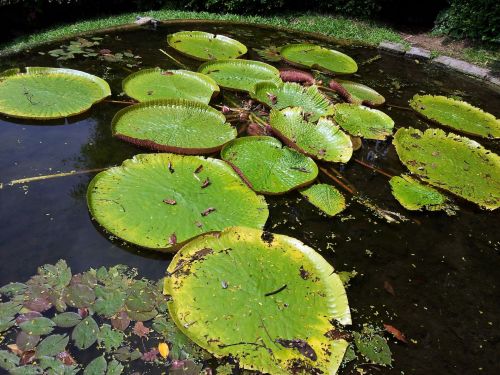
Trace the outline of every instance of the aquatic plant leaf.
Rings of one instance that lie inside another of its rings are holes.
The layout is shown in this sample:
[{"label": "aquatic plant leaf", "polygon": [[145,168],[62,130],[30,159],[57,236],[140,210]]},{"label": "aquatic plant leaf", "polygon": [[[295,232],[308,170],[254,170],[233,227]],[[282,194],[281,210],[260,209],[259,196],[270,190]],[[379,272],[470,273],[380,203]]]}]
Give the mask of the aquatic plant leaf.
[{"label": "aquatic plant leaf", "polygon": [[76,348],[83,350],[87,349],[94,344],[97,340],[99,332],[99,328],[97,324],[94,319],[89,315],[74,327],[71,337],[75,344]]},{"label": "aquatic plant leaf", "polygon": [[492,114],[485,112],[479,108],[473,106],[467,102],[454,99],[443,96],[423,95],[416,94],[409,102],[411,107],[421,115],[435,123],[442,125],[466,134],[474,135],[486,138],[500,138],[500,119],[495,118]]},{"label": "aquatic plant leaf", "polygon": [[65,349],[69,341],[69,337],[66,335],[55,334],[47,337],[43,340],[40,343],[37,347],[35,356],[39,359],[45,356],[55,356],[60,353],[65,351]]},{"label": "aquatic plant leaf", "polygon": [[289,44],[281,48],[280,53],[283,59],[294,65],[326,71],[338,74],[351,74],[356,72],[358,67],[355,61],[349,56],[338,51],[329,49],[313,44]]},{"label": "aquatic plant leaf", "polygon": [[30,335],[23,331],[20,331],[17,335],[16,340],[16,344],[18,348],[24,352],[25,351],[34,350],[36,346],[40,340],[40,336],[36,335]]},{"label": "aquatic plant leaf", "polygon": [[281,48],[274,45],[269,45],[271,46],[261,48],[261,49],[254,48],[254,49],[261,58],[268,61],[273,62],[277,62],[281,60],[281,57],[280,52]]},{"label": "aquatic plant leaf", "polygon": [[107,363],[104,357],[105,356],[100,356],[91,361],[83,371],[83,375],[105,375],[107,368]]},{"label": "aquatic plant leaf", "polygon": [[[267,205],[263,197],[257,195],[249,189],[226,163],[216,159],[182,155],[166,154],[137,154],[133,159],[127,160],[119,167],[111,168],[97,175],[89,185],[87,199],[90,212],[99,223],[111,233],[125,240],[147,248],[167,250],[202,233],[219,230],[231,225],[238,225],[262,228],[268,217]],[[175,200],[176,204],[167,204],[165,200]],[[211,183],[204,188],[202,187],[207,179]]]},{"label": "aquatic plant leaf", "polygon": [[229,143],[222,149],[221,154],[222,159],[229,163],[241,177],[254,191],[267,194],[281,194],[309,184],[317,177],[318,169],[314,161],[310,158],[288,147],[283,147],[280,141],[272,137],[262,136],[239,138]]},{"label": "aquatic plant leaf", "polygon": [[206,234],[195,239],[182,248],[168,266],[164,292],[172,297],[168,304],[170,314],[179,329],[196,343],[218,357],[230,356],[237,360],[242,368],[274,374],[306,373],[311,374],[334,374],[341,362],[348,343],[343,339],[334,339],[330,332],[335,329],[331,321],[350,325],[350,313],[344,287],[332,267],[319,254],[296,239],[248,228],[232,227],[218,233]]},{"label": "aquatic plant leaf", "polygon": [[118,375],[122,374],[123,370],[124,370],[124,366],[116,360],[114,358],[113,360],[109,362],[107,368],[106,375]]},{"label": "aquatic plant leaf", "polygon": [[376,333],[371,327],[364,327],[361,332],[353,332],[354,342],[358,351],[366,358],[373,363],[384,366],[389,366],[392,362],[392,354],[385,338]]},{"label": "aquatic plant leaf", "polygon": [[55,327],[55,323],[51,320],[45,317],[36,317],[36,318],[29,320],[23,322],[19,324],[19,327],[25,332],[30,335],[45,335],[51,333]]},{"label": "aquatic plant leaf", "polygon": [[384,112],[359,105],[343,103],[339,103],[334,105],[335,112],[334,117],[335,122],[341,126],[345,130],[354,136],[359,136],[367,139],[384,140],[390,135],[391,135],[394,127],[394,121],[386,114]]},{"label": "aquatic plant leaf", "polygon": [[158,68],[141,70],[130,75],[123,80],[122,85],[123,91],[130,97],[141,102],[150,100],[167,99],[182,99],[200,102],[208,104],[212,98],[218,94],[220,90],[215,81],[209,77],[202,74],[185,70],[165,70]]},{"label": "aquatic plant leaf", "polygon": [[14,117],[44,120],[62,118],[79,114],[86,111],[94,104],[102,100],[111,94],[109,86],[105,81],[98,77],[81,71],[61,68],[27,67],[24,74],[18,69],[13,72],[11,70],[0,74],[0,113]]},{"label": "aquatic plant leaf", "polygon": [[395,135],[393,142],[399,157],[402,162],[411,172],[430,184],[450,192],[462,198],[473,202],[486,209],[493,210],[500,207],[500,156],[486,149],[476,142],[467,138],[451,133],[447,134],[442,129],[428,129],[424,132],[411,128],[399,128]]},{"label": "aquatic plant leaf", "polygon": [[181,31],[167,36],[167,41],[170,46],[179,52],[186,55],[199,60],[216,60],[233,58],[237,58],[247,53],[247,47],[238,41],[223,35],[215,35],[207,32],[199,31]]},{"label": "aquatic plant leaf", "polygon": [[156,150],[188,154],[205,154],[217,151],[226,143],[235,138],[237,134],[236,129],[226,122],[225,116],[214,108],[202,103],[177,99],[150,101],[130,106],[119,111],[112,120],[112,132],[115,137],[140,146]]},{"label": "aquatic plant leaf", "polygon": [[124,340],[125,336],[123,332],[116,330],[112,329],[110,325],[104,323],[100,328],[97,338],[98,342],[100,346],[104,347],[106,352],[111,352],[119,348],[122,344]]},{"label": "aquatic plant leaf", "polygon": [[5,285],[1,288],[0,289],[0,295],[9,296],[7,297],[12,297],[16,295],[21,294],[25,291],[27,287],[26,284],[22,283],[13,282]]},{"label": "aquatic plant leaf", "polygon": [[322,116],[327,116],[333,114],[333,107],[327,97],[319,91],[317,86],[304,87],[296,83],[287,82],[282,84],[277,85],[271,82],[263,82],[255,85],[255,92],[251,94],[252,98],[256,99],[275,109],[283,109],[289,107],[301,107],[304,113],[307,113],[309,121],[317,121]]},{"label": "aquatic plant leaf", "polygon": [[270,114],[270,125],[274,134],[290,147],[315,159],[333,162],[340,162],[344,163],[348,162],[352,155],[353,149],[350,137],[341,130],[338,125],[325,118],[321,118],[315,123],[309,121],[304,119],[306,116],[300,107],[293,107],[284,109],[280,111],[272,110]]},{"label": "aquatic plant leaf", "polygon": [[95,293],[93,289],[87,285],[80,283],[74,283],[69,286],[66,290],[64,296],[65,302],[69,305],[73,307],[80,308],[86,308],[92,306],[96,298]]},{"label": "aquatic plant leaf", "polygon": [[274,67],[268,64],[258,61],[238,59],[229,59],[207,62],[203,64],[198,68],[198,72],[206,75],[214,79],[218,85],[224,88],[238,91],[253,92],[257,83],[264,82],[271,82],[276,84],[280,84],[281,80],[279,76],[279,71]]},{"label": "aquatic plant leaf", "polygon": [[437,190],[429,186],[420,183],[414,179],[405,175],[392,177],[389,182],[391,186],[393,195],[403,207],[409,210],[420,210],[425,209],[430,211],[434,211],[444,209],[447,207],[447,198]]},{"label": "aquatic plant leaf", "polygon": [[18,357],[14,354],[8,351],[4,350],[0,350],[0,368],[7,370],[7,371],[12,369],[19,365],[19,357]]},{"label": "aquatic plant leaf", "polygon": [[10,375],[41,375],[43,374],[43,370],[40,366],[32,365],[23,365],[25,366],[21,366],[14,368],[12,368],[9,372]]},{"label": "aquatic plant leaf", "polygon": [[321,211],[330,216],[334,216],[344,210],[346,206],[345,198],[336,188],[330,185],[326,184],[315,184],[300,191],[301,194],[312,204],[321,210]]},{"label": "aquatic plant leaf", "polygon": [[366,105],[372,107],[381,105],[385,103],[385,98],[375,90],[365,85],[356,82],[345,80],[336,79],[329,82],[329,87],[336,91],[343,99],[353,104],[361,104]]},{"label": "aquatic plant leaf", "polygon": [[97,298],[94,305],[94,309],[97,314],[103,315],[109,318],[120,311],[123,306],[125,302],[126,297],[126,293],[124,291],[113,288],[108,288],[100,286],[97,286],[95,290],[96,296]]}]

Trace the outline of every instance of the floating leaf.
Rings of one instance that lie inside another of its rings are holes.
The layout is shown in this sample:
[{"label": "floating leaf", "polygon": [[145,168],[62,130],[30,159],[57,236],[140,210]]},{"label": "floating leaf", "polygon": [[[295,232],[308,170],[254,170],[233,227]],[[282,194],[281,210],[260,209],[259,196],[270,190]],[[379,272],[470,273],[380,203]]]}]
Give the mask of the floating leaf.
[{"label": "floating leaf", "polygon": [[292,64],[297,66],[310,68],[327,71],[339,74],[351,74],[356,72],[358,68],[356,62],[349,56],[338,51],[329,49],[313,44],[290,44],[281,48],[280,52],[283,59]]},{"label": "floating leaf", "polygon": [[106,324],[103,324],[100,329],[97,337],[99,345],[105,348],[106,352],[110,352],[119,348],[122,344],[125,337],[123,333],[120,331],[112,329],[110,325]]},{"label": "floating leaf", "polygon": [[292,149],[282,146],[281,142],[275,138],[262,136],[249,137],[239,138],[226,145],[221,152],[221,157],[230,164],[252,189],[258,192],[270,194],[280,194],[309,184],[317,177],[318,169],[314,161],[308,157]]},{"label": "floating leaf", "polygon": [[282,48],[272,45],[271,46],[265,47],[261,49],[258,49],[254,48],[254,49],[261,58],[268,61],[273,62],[277,62],[281,60],[280,49]]},{"label": "floating leaf", "polygon": [[442,96],[424,95],[420,95],[416,94],[410,101],[410,105],[413,109],[426,118],[436,123],[456,130],[467,134],[474,135],[486,138],[500,138],[500,119],[496,119],[493,115],[473,106],[466,102]]},{"label": "floating leaf", "polygon": [[36,317],[36,318],[23,322],[19,326],[23,331],[30,335],[45,335],[51,333],[55,324],[52,320],[44,317]]},{"label": "floating leaf", "polygon": [[102,79],[81,71],[69,69],[37,67],[27,67],[24,74],[18,69],[12,69],[0,74],[0,112],[9,116],[21,118],[27,118],[44,120],[62,118],[82,113],[89,109],[93,105],[111,94],[109,85]]},{"label": "floating leaf", "polygon": [[74,283],[69,286],[66,291],[64,298],[67,304],[73,307],[80,308],[86,308],[92,306],[96,298],[95,293],[93,289],[87,285],[79,283]]},{"label": "floating leaf", "polygon": [[84,369],[83,375],[105,375],[107,368],[107,363],[104,357],[105,356],[100,356],[91,361],[88,366]]},{"label": "floating leaf", "polygon": [[237,131],[226,120],[224,115],[210,106],[199,102],[171,99],[173,100],[156,100],[138,104],[124,108],[115,115],[112,122],[112,131],[114,136],[137,145],[155,150],[189,154],[212,153],[221,149],[223,145],[236,137]]},{"label": "floating leaf", "polygon": [[156,360],[158,356],[159,352],[157,348],[154,348],[144,353],[143,354],[141,358],[143,361],[148,362],[152,362]]},{"label": "floating leaf", "polygon": [[450,133],[448,134],[439,129],[429,129],[424,132],[411,128],[401,128],[396,132],[393,142],[400,159],[411,172],[430,184],[450,192],[458,196],[475,203],[484,208],[493,210],[500,207],[500,156],[484,148],[478,143],[467,138]]},{"label": "floating leaf", "polygon": [[133,328],[133,333],[138,336],[141,337],[147,337],[150,331],[150,329],[144,326],[144,324],[140,321],[138,322],[136,322]]},{"label": "floating leaf", "polygon": [[108,363],[106,374],[107,375],[118,375],[122,374],[123,370],[124,370],[124,366],[116,360],[114,358],[112,361]]},{"label": "floating leaf", "polygon": [[240,91],[253,92],[256,84],[268,81],[276,84],[280,84],[281,80],[279,76],[279,71],[274,67],[268,64],[259,61],[236,59],[229,59],[203,63],[199,68],[198,71],[212,78],[223,88]]},{"label": "floating leaf", "polygon": [[10,283],[0,288],[0,295],[4,295],[9,297],[13,297],[15,295],[22,294],[25,290],[27,288],[26,284],[14,282],[15,283]]},{"label": "floating leaf", "polygon": [[389,181],[392,189],[392,193],[394,196],[403,207],[409,210],[420,210],[425,209],[430,211],[434,211],[443,209],[447,209],[447,198],[437,190],[429,186],[424,185],[409,176],[404,175],[402,176],[394,176]]},{"label": "floating leaf", "polygon": [[372,329],[368,327],[364,327],[361,333],[353,332],[354,340],[357,349],[363,356],[372,362],[379,365],[386,366],[391,365],[392,361],[392,354],[386,340]]},{"label": "floating leaf", "polygon": [[[120,167],[111,168],[97,175],[89,185],[87,197],[90,211],[93,217],[110,232],[123,239],[141,246],[156,249],[170,249],[169,237],[175,232],[178,244],[205,232],[220,230],[230,225],[238,225],[261,228],[268,218],[268,210],[264,199],[252,192],[224,162],[215,159],[191,156],[182,156],[171,154],[142,154],[124,162]],[[201,185],[208,176],[212,184],[207,188],[202,190]],[[208,207],[216,207],[216,211],[204,216],[202,214]],[[178,203],[174,205],[165,204],[164,199],[175,199]],[[193,173],[200,165],[204,168],[197,174]]]},{"label": "floating leaf", "polygon": [[392,335],[398,340],[402,342],[407,343],[407,341],[405,335],[399,330],[393,326],[388,324],[384,324],[384,329]]},{"label": "floating leaf", "polygon": [[123,331],[127,329],[130,324],[131,321],[128,315],[125,311],[120,311],[117,315],[111,319],[111,321],[113,328]]},{"label": "floating leaf", "polygon": [[[226,229],[220,233],[204,235],[193,240],[180,250],[168,267],[168,275],[165,279],[165,293],[173,297],[168,306],[172,317],[179,329],[199,345],[219,357],[230,356],[237,359],[242,368],[275,374],[288,374],[298,370],[308,374],[334,374],[342,360],[347,344],[344,339],[335,339],[329,332],[335,329],[332,323],[350,324],[350,314],[344,287],[330,265],[319,254],[299,241],[289,237],[247,228],[236,227]],[[221,281],[227,281],[227,288],[221,287]]]},{"label": "floating leaf", "polygon": [[73,330],[71,338],[75,342],[75,346],[79,349],[83,350],[87,349],[95,343],[97,339],[99,331],[99,327],[95,321],[92,317],[88,316],[79,323]]},{"label": "floating leaf", "polygon": [[345,130],[354,136],[359,136],[368,139],[383,140],[392,134],[394,123],[391,117],[378,110],[358,105],[352,104],[341,103],[334,106],[335,110],[334,118],[335,122],[341,126]]},{"label": "floating leaf", "polygon": [[270,125],[274,133],[287,145],[313,158],[333,162],[339,162],[346,163],[352,157],[352,143],[350,137],[341,130],[338,125],[325,118],[320,118],[317,123],[310,122],[304,119],[305,115],[300,107],[293,107],[284,109],[280,111],[272,110],[270,116]]},{"label": "floating leaf", "polygon": [[57,335],[52,335],[47,337],[43,340],[39,344],[36,349],[36,358],[41,358],[45,356],[55,356],[60,353],[65,351],[65,349],[69,341],[69,337],[66,335],[55,334]]},{"label": "floating leaf", "polygon": [[336,188],[330,185],[326,184],[315,184],[299,192],[312,204],[321,210],[321,211],[330,216],[334,216],[344,210],[346,206],[345,198]]},{"label": "floating leaf", "polygon": [[34,350],[36,346],[40,340],[40,336],[36,335],[30,335],[23,331],[19,332],[16,338],[16,344],[19,349],[24,352],[25,351]]},{"label": "floating leaf", "polygon": [[158,350],[160,355],[165,359],[168,357],[169,352],[169,348],[167,344],[163,342],[158,344]]},{"label": "floating leaf", "polygon": [[19,359],[16,355],[5,350],[0,350],[0,368],[7,370],[10,370],[14,368],[19,365]]},{"label": "floating leaf", "polygon": [[271,82],[263,82],[255,85],[255,92],[251,94],[252,97],[266,104],[272,108],[279,109],[283,109],[289,107],[301,107],[304,113],[307,113],[309,121],[317,121],[319,117],[333,114],[333,108],[326,96],[319,91],[317,86],[304,87],[296,83],[291,83],[287,82],[282,84],[277,85]]},{"label": "floating leaf", "polygon": [[125,303],[126,295],[125,291],[118,290],[115,288],[106,288],[101,286],[97,286],[95,290],[96,296],[97,298],[94,305],[94,309],[98,314],[110,317],[119,312]]},{"label": "floating leaf", "polygon": [[337,92],[342,98],[351,103],[356,104],[361,104],[366,105],[372,107],[381,105],[385,103],[385,98],[380,94],[378,92],[367,86],[356,82],[345,80],[336,79],[329,82],[329,87]]},{"label": "floating leaf", "polygon": [[219,87],[213,79],[202,74],[185,70],[165,70],[158,68],[146,69],[133,73],[123,80],[122,87],[124,92],[130,97],[139,101],[145,101],[163,99],[182,99],[200,102],[207,104],[210,102],[211,98],[219,93]]},{"label": "floating leaf", "polygon": [[238,41],[223,35],[215,35],[207,32],[199,31],[181,31],[167,36],[167,41],[170,46],[179,52],[199,60],[216,60],[232,58],[237,58],[247,53],[247,47]]}]

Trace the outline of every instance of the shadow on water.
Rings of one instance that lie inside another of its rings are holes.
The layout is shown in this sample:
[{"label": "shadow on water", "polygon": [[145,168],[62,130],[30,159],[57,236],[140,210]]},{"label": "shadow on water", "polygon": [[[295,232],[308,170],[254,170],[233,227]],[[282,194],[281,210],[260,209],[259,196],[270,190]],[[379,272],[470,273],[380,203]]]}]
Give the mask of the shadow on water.
[{"label": "shadow on water", "polygon": [[[395,360],[394,368],[365,368],[371,374],[497,374],[500,348],[500,239],[498,214],[480,210],[459,200],[460,211],[452,218],[443,213],[408,213],[391,197],[388,179],[354,162],[338,167],[352,184],[380,207],[405,215],[412,220],[398,224],[388,224],[351,199],[348,209],[334,219],[322,216],[297,193],[266,198],[271,209],[267,229],[295,237],[316,249],[340,271],[358,271],[348,291],[355,326],[367,320],[378,324],[389,323],[401,329],[411,341],[409,345],[391,344]],[[110,127],[112,117],[123,106],[103,101],[84,114],[63,121],[37,122],[0,117],[0,179],[4,186],[0,191],[0,286],[12,280],[22,281],[35,273],[38,266],[64,258],[75,272],[122,263],[139,269],[140,274],[155,279],[162,277],[172,256],[141,250],[110,237],[89,218],[85,197],[87,185],[95,173],[84,174],[11,186],[5,186],[8,181],[25,177],[77,170],[95,169],[116,165],[136,154],[146,151],[112,138]],[[433,66],[388,55],[373,60],[380,52],[372,48],[345,45],[298,33],[243,25],[198,22],[189,24],[169,23],[155,30],[133,29],[103,35],[99,47],[116,52],[129,50],[140,57],[140,67],[176,68],[158,49],[163,48],[194,70],[200,63],[177,54],[166,45],[166,34],[182,30],[201,30],[229,35],[250,46],[249,58],[260,59],[260,55],[254,50],[294,42],[314,42],[346,52],[360,63],[360,71],[351,78],[369,85],[385,96],[389,105],[381,108],[396,121],[396,127],[411,126],[424,129],[432,126],[409,111],[399,109],[395,106],[407,107],[408,100],[416,93],[430,93],[459,97],[499,117],[500,95],[479,82]],[[0,61],[0,69],[21,66],[59,66],[83,70],[102,77],[110,83],[114,100],[121,100],[121,80],[139,67],[87,58],[58,61],[46,53],[66,42],[57,42]],[[406,172],[390,142],[365,141],[355,157],[395,174]],[[486,147],[498,153],[498,141],[478,140]],[[383,288],[388,282],[393,286],[394,296]],[[343,373],[354,373],[353,369],[347,368]]]}]

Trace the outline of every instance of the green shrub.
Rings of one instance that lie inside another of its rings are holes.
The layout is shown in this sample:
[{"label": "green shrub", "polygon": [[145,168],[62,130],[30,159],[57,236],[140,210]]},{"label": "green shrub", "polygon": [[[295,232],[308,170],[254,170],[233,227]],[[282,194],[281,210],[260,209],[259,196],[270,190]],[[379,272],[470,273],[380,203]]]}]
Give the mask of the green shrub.
[{"label": "green shrub", "polygon": [[500,43],[500,2],[497,0],[451,0],[450,7],[441,13],[436,20],[435,32],[446,34],[456,38],[469,38],[489,42]]},{"label": "green shrub", "polygon": [[285,0],[190,0],[185,6],[186,8],[199,11],[223,12],[226,13],[249,14],[263,14],[283,8],[285,4]]}]

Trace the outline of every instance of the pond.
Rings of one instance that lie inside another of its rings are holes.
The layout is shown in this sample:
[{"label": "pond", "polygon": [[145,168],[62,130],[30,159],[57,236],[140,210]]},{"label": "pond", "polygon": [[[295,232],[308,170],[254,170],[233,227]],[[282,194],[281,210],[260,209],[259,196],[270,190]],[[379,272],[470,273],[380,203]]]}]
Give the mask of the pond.
[{"label": "pond", "polygon": [[[343,176],[359,191],[384,210],[399,213],[409,220],[390,224],[345,194],[349,202],[347,210],[334,217],[323,216],[297,192],[266,197],[270,210],[266,230],[294,237],[315,249],[339,271],[357,271],[347,290],[355,329],[364,323],[389,324],[403,331],[410,342],[406,344],[390,339],[394,367],[363,366],[367,374],[495,374],[498,370],[500,311],[500,239],[498,214],[457,199],[458,211],[453,217],[441,212],[407,212],[392,196],[387,177],[354,161],[338,167]],[[138,248],[108,234],[92,220],[87,208],[86,189],[97,170],[115,165],[145,150],[112,137],[110,124],[115,113],[125,105],[108,101],[94,106],[83,114],[62,120],[39,121],[21,120],[0,116],[0,179],[4,186],[0,190],[0,286],[12,281],[24,281],[34,274],[39,266],[65,259],[75,273],[102,266],[122,264],[137,268],[140,275],[157,280],[164,276],[173,255]],[[233,37],[248,46],[248,59],[263,60],[259,49],[304,41],[343,51],[357,61],[360,70],[350,78],[372,87],[386,98],[387,103],[379,108],[394,119],[396,128],[410,126],[423,130],[433,126],[408,108],[408,101],[416,94],[436,94],[460,98],[499,117],[500,113],[500,93],[473,79],[424,63],[385,54],[367,46],[355,46],[313,35],[241,24],[202,22],[169,22],[155,29],[133,28],[84,36],[88,40],[98,36],[98,49],[108,48],[112,53],[128,52],[115,61],[77,55],[74,59],[61,60],[46,53],[68,42],[56,42],[0,60],[0,71],[14,67],[37,66],[63,67],[81,70],[101,77],[110,84],[114,101],[128,100],[120,96],[122,79],[143,67],[179,68],[158,49],[165,49],[192,70],[196,70],[200,62],[168,50],[166,35],[182,30],[201,30]],[[395,175],[406,173],[389,138],[384,141],[364,140],[361,148],[354,154],[357,159]],[[63,177],[10,185],[10,181],[41,175],[48,175],[72,170],[89,172]],[[498,153],[498,140],[477,139],[484,147]],[[349,365],[339,373],[359,373]],[[321,173],[320,180],[330,183]]]}]

